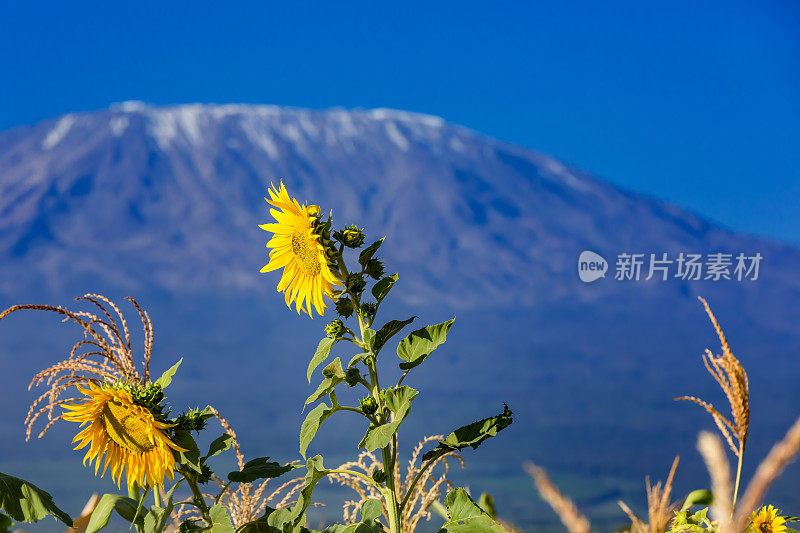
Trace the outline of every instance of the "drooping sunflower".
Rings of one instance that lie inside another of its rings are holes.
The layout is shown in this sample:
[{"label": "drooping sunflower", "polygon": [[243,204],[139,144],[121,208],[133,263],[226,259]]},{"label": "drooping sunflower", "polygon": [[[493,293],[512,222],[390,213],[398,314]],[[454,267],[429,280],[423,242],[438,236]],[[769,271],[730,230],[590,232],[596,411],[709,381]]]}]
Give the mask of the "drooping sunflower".
[{"label": "drooping sunflower", "polygon": [[756,533],[787,533],[786,519],[779,515],[780,510],[775,508],[771,505],[767,505],[752,513],[750,518],[751,524],[749,531]]},{"label": "drooping sunflower", "polygon": [[[127,322],[118,306],[102,295],[89,294],[77,299],[89,303],[99,310],[99,315],[84,311],[74,311],[50,305],[15,305],[0,313],[0,320],[17,311],[28,310],[46,311],[61,315],[81,328],[82,334],[66,358],[34,375],[29,387],[45,384],[48,389],[36,398],[30,406],[26,420],[26,440],[30,438],[35,422],[46,414],[48,422],[38,435],[41,439],[58,420],[74,421],[89,426],[80,431],[73,441],[78,443],[77,449],[90,446],[83,463],[96,461],[95,472],[99,470],[101,458],[105,460],[104,475],[108,468],[119,485],[124,470],[128,481],[152,486],[162,484],[164,476],[173,477],[175,461],[171,450],[183,450],[172,443],[165,432],[171,425],[165,423],[163,385],[151,381],[150,366],[154,333],[149,315],[133,298],[127,298],[137,311],[144,330],[144,353],[141,369],[135,364],[130,332]],[[61,397],[74,390],[79,393]]]},{"label": "drooping sunflower", "polygon": [[89,447],[84,458],[84,465],[95,463],[95,475],[104,461],[102,477],[110,467],[112,479],[119,485],[124,470],[129,486],[162,485],[165,476],[172,480],[174,476],[175,460],[171,450],[186,451],[173,443],[164,431],[173,425],[157,421],[152,412],[145,407],[134,403],[130,391],[107,384],[96,385],[90,382],[88,389],[78,386],[77,390],[87,396],[87,401],[75,404],[64,404],[63,408],[68,411],[63,416],[64,420],[82,423],[81,427],[88,425],[74,437],[73,443],[77,443],[75,450]]},{"label": "drooping sunflower", "polygon": [[302,205],[295,199],[290,197],[282,181],[278,190],[272,183],[269,192],[270,199],[264,199],[277,209],[269,209],[277,222],[264,224],[258,227],[275,234],[266,244],[270,251],[268,264],[261,269],[261,273],[284,269],[277,287],[278,292],[284,292],[286,304],[290,307],[293,301],[298,312],[305,311],[313,318],[312,306],[319,315],[324,315],[324,311],[327,307],[322,297],[334,298],[333,287],[342,285],[330,268],[325,251],[325,247],[318,223],[319,208],[315,206]]}]

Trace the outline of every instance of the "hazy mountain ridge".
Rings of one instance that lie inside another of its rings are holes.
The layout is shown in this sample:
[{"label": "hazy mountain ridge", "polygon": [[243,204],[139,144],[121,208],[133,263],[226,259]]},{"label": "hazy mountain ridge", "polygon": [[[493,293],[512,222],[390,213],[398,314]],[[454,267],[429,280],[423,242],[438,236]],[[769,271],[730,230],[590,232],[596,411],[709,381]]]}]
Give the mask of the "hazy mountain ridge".
[{"label": "hazy mountain ridge", "polygon": [[[292,195],[334,211],[335,224],[359,223],[374,237],[390,236],[382,250],[390,271],[400,271],[401,281],[382,320],[419,314],[425,324],[459,315],[447,344],[415,375],[413,386],[425,389],[406,431],[448,431],[509,402],[517,419],[504,436],[484,446],[467,472],[476,472],[519,523],[550,516],[546,509],[531,513],[531,486],[518,467],[525,458],[577,475],[589,512],[615,517],[617,497],[636,502],[644,474],[662,475],[676,452],[686,458],[678,479],[688,491],[707,481],[693,444],[698,429],[714,426],[701,410],[672,402],[673,397],[689,393],[720,402],[712,379],[703,370],[698,354],[717,343],[695,295],[706,295],[720,318],[734,350],[752,374],[754,420],[750,467],[796,415],[799,391],[788,385],[800,372],[795,353],[800,345],[800,250],[789,245],[737,234],[678,207],[622,189],[543,154],[489,138],[434,117],[391,110],[315,111],[251,105],[196,105],[161,107],[127,103],[94,112],[73,114],[0,133],[0,304],[31,303],[69,304],[70,298],[90,291],[138,297],[156,323],[156,365],[164,370],[179,357],[187,357],[169,397],[177,405],[215,404],[231,418],[250,453],[269,453],[288,460],[296,456],[297,410],[309,392],[303,386],[308,352],[313,350],[324,321],[297,320],[274,291],[278,276],[257,273],[266,260],[266,233],[256,227],[270,218],[263,196],[269,183],[283,178]],[[21,422],[35,392],[25,392],[26,380],[61,354],[78,333],[53,318],[19,314],[0,323],[0,375],[13,376],[0,425],[0,444],[17,460],[45,452],[78,476],[85,474],[68,445],[70,427],[23,449]],[[577,256],[586,249],[601,253],[613,264],[616,253],[759,252],[765,257],[757,282],[613,281],[613,276],[585,285],[577,278]],[[346,431],[332,430],[318,438],[321,449],[352,452]],[[55,484],[54,494],[59,498],[85,498]],[[268,395],[253,402],[253,392],[263,389],[269,379]],[[457,396],[458,408],[442,409],[440,405]]]},{"label": "hazy mountain ridge", "polygon": [[[333,209],[337,224],[358,222],[376,235],[389,235],[391,244],[385,247],[390,268],[402,271],[409,302],[438,301],[457,308],[472,308],[479,304],[536,306],[538,302],[593,299],[620,290],[619,284],[608,283],[585,287],[576,282],[575,260],[583,248],[605,252],[760,251],[767,256],[764,275],[797,293],[800,282],[782,272],[784,263],[800,266],[799,251],[786,245],[736,235],[679,208],[615,187],[539,153],[496,141],[430,116],[391,110],[321,111],[249,105],[195,105],[154,107],[130,101],[102,111],[69,115],[0,134],[0,253],[10,274],[0,281],[0,292],[10,294],[24,286],[37,287],[44,280],[54,288],[99,277],[100,283],[131,290],[142,289],[142,282],[165,291],[271,291],[257,271],[265,260],[264,233],[256,227],[269,217],[263,198],[267,184],[281,178],[300,200],[319,202],[325,210]],[[742,284],[735,291],[750,291]]]}]

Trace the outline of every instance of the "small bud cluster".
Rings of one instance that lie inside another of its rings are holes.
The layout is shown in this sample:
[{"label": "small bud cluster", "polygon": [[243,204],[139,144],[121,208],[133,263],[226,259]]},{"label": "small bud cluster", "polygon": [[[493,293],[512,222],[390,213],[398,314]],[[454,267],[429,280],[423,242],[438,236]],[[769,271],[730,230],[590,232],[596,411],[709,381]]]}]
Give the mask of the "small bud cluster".
[{"label": "small bud cluster", "polygon": [[132,401],[136,404],[148,409],[153,415],[156,420],[162,421],[166,419],[166,408],[162,403],[164,399],[164,395],[162,387],[156,383],[149,383],[144,386],[136,386],[126,387],[130,393]]},{"label": "small bud cluster", "polygon": [[355,294],[359,294],[363,292],[366,286],[366,282],[362,274],[356,273],[350,273],[345,280],[345,284],[347,288],[351,293]]},{"label": "small bud cluster", "polygon": [[358,310],[358,314],[366,323],[370,324],[374,318],[377,310],[377,304],[373,302],[363,302],[360,306]]},{"label": "small bud cluster", "polygon": [[385,272],[385,268],[383,264],[380,260],[376,259],[371,259],[366,263],[365,271],[369,276],[375,280],[378,280],[382,278]]},{"label": "small bud cluster", "polygon": [[209,482],[213,474],[211,469],[208,465],[204,464],[201,467],[201,472],[196,479],[199,484],[205,484]]},{"label": "small bud cluster", "polygon": [[360,399],[360,409],[365,415],[370,416],[374,414],[377,410],[378,404],[374,398],[370,396]]},{"label": "small bud cluster", "polygon": [[336,311],[339,315],[343,317],[348,318],[353,314],[354,307],[352,302],[348,297],[342,297],[337,299],[335,305]]},{"label": "small bud cluster", "polygon": [[349,248],[357,248],[363,245],[365,241],[365,237],[363,230],[354,225],[348,225],[344,230],[335,232],[333,236],[334,238]]},{"label": "small bud cluster", "polygon": [[372,478],[376,483],[381,484],[385,483],[388,477],[386,473],[383,469],[375,469],[372,473]]},{"label": "small bud cluster", "polygon": [[312,205],[307,207],[309,214],[313,219],[311,222],[313,228],[313,232],[318,235],[323,246],[324,252],[329,265],[335,272],[338,268],[336,261],[336,257],[337,253],[334,242],[331,237],[331,231],[332,221],[330,216],[325,220],[323,220],[320,206]]},{"label": "small bud cluster", "polygon": [[200,431],[205,428],[208,416],[196,409],[191,409],[190,411],[180,414],[175,421],[175,430]]},{"label": "small bud cluster", "polygon": [[340,319],[335,319],[325,327],[326,336],[332,339],[336,339],[342,337],[347,330],[342,320]]},{"label": "small bud cluster", "polygon": [[351,387],[357,385],[361,377],[359,370],[355,367],[351,367],[347,369],[345,376],[345,382]]}]

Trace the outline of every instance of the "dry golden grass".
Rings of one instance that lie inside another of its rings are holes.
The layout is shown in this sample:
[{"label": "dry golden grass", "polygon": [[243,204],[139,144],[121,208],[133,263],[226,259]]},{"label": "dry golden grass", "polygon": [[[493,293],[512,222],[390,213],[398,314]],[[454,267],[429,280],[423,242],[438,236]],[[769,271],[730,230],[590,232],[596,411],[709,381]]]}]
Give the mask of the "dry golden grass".
[{"label": "dry golden grass", "polygon": [[[288,480],[273,490],[269,491],[270,478],[260,483],[239,483],[235,490],[230,489],[230,484],[225,482],[218,476],[212,474],[212,481],[220,487],[221,493],[217,496],[209,494],[202,494],[210,506],[216,500],[226,508],[235,527],[239,527],[262,516],[268,506],[277,509],[289,506],[295,503],[291,499],[293,495],[303,488],[305,481],[304,477],[299,477]],[[209,407],[227,434],[232,437],[232,447],[235,453],[238,467],[240,471],[244,468],[245,460],[237,436],[230,423],[214,407]],[[181,505],[176,508],[170,519],[170,524],[175,528],[185,519],[202,519],[195,506]]]},{"label": "dry golden grass", "polygon": [[720,533],[726,533],[730,531],[732,513],[733,515],[731,480],[729,463],[721,439],[712,433],[703,430],[699,436],[697,446],[709,471],[711,480],[711,489],[714,495],[714,500],[711,506],[712,518],[718,521]]},{"label": "dry golden grass", "polygon": [[[30,407],[25,421],[26,429],[26,441],[30,438],[33,426],[40,416],[47,413],[48,423],[38,435],[40,439],[63,415],[54,413],[56,408],[81,398],[62,398],[62,393],[75,386],[119,380],[135,384],[145,384],[150,378],[149,366],[154,336],[152,324],[148,315],[133,298],[124,298],[133,304],[141,319],[144,331],[144,351],[141,371],[137,370],[133,355],[130,333],[125,319],[120,310],[112,301],[99,294],[87,294],[75,300],[89,302],[99,309],[99,316],[88,312],[75,312],[59,307],[47,305],[15,305],[0,313],[0,320],[17,311],[24,310],[36,310],[52,312],[64,316],[64,321],[71,321],[82,327],[84,338],[73,346],[67,358],[45,369],[34,376],[28,388],[45,384],[49,389],[35,399]],[[113,310],[117,318],[112,315]]]},{"label": "dry golden grass", "polygon": [[570,533],[588,533],[592,530],[589,520],[579,511],[577,507],[571,499],[563,494],[549,478],[544,470],[532,463],[526,463],[525,468],[526,472],[533,478],[536,486],[543,500],[549,504],[559,517],[562,523]]},{"label": "dry golden grass", "polygon": [[678,508],[678,502],[670,502],[673,481],[680,458],[676,456],[671,467],[666,480],[663,484],[659,481],[652,486],[648,475],[645,480],[648,509],[648,522],[643,522],[623,501],[618,501],[619,506],[628,516],[632,520],[631,533],[663,533],[666,529],[674,515],[674,511]]},{"label": "dry golden grass", "polygon": [[[436,460],[422,472],[422,466],[419,462],[423,448],[430,442],[437,442],[444,439],[443,434],[423,438],[414,449],[406,469],[405,476],[401,475],[399,461],[395,460],[393,472],[398,501],[400,501],[416,476],[421,475],[402,512],[403,533],[413,533],[422,517],[429,521],[431,514],[431,506],[453,485],[447,478],[449,467],[448,459],[454,459],[464,466],[464,461],[458,454],[448,453]],[[362,478],[340,473],[328,475],[331,482],[350,487],[357,493],[359,499],[347,500],[343,506],[343,519],[345,523],[351,523],[357,520],[358,511],[366,500],[372,498],[383,500],[381,495],[374,486]],[[370,477],[374,471],[383,468],[383,462],[371,452],[362,452],[355,461],[345,463],[337,468],[361,471]],[[437,466],[440,466],[439,474],[433,474]],[[384,516],[388,516],[384,501]]]},{"label": "dry golden grass", "polygon": [[[726,396],[730,405],[732,421],[725,417],[711,404],[693,396],[684,396],[675,399],[691,401],[703,407],[710,413],[734,454],[740,459],[744,451],[748,435],[750,418],[749,395],[749,383],[747,375],[739,360],[733,355],[726,338],[716,318],[704,298],[700,298],[721,342],[722,355],[717,356],[707,349],[703,355],[703,361],[707,370],[719,384]],[[738,442],[735,446],[733,438]]]}]

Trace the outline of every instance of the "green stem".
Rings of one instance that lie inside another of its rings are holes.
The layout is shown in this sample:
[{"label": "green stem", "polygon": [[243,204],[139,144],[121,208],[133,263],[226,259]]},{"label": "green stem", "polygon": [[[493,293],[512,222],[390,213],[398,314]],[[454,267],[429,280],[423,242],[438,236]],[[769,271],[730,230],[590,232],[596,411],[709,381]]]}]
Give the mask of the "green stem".
[{"label": "green stem", "polygon": [[409,486],[400,504],[401,511],[406,505],[412,493],[414,488],[423,474],[439,457],[435,457],[427,462],[420,470],[416,475]]},{"label": "green stem", "polygon": [[389,522],[391,533],[400,533],[402,530],[400,508],[398,505],[397,496],[395,485],[394,468],[392,460],[392,455],[391,446],[388,445],[382,449],[382,454],[384,469],[386,476],[386,490],[383,492],[386,499],[386,505],[388,514],[387,518]]},{"label": "green stem", "polygon": [[743,459],[744,446],[744,442],[740,441],[738,456],[738,461],[736,478],[732,501],[732,512],[735,511],[741,479]]},{"label": "green stem", "polygon": [[[390,444],[382,449],[383,469],[387,477],[386,487],[377,486],[386,501],[387,515],[391,533],[401,533],[401,518],[399,510],[395,485],[393,462],[393,452]],[[380,397],[380,387],[374,354],[365,361],[369,371],[371,393],[378,405],[378,410],[376,414],[377,421],[383,422],[385,407]],[[346,291],[352,300],[360,331],[360,341],[364,344],[364,333],[369,325],[362,318],[360,311],[360,299],[348,290]],[[348,272],[340,250],[337,259],[342,275],[346,279]],[[348,471],[346,473],[364,478],[374,485],[375,481],[364,475]]]},{"label": "green stem", "polygon": [[154,493],[153,491],[154,498],[154,502],[157,507],[162,507],[162,500],[159,486],[157,484],[154,488]]},{"label": "green stem", "polygon": [[220,492],[215,499],[215,504],[219,503],[220,500],[232,482],[228,480],[222,488]]},{"label": "green stem", "polygon": [[195,505],[200,511],[204,519],[209,527],[212,523],[209,513],[209,509],[196,482],[193,477],[195,475],[182,469],[181,472],[186,480],[191,490]]}]

